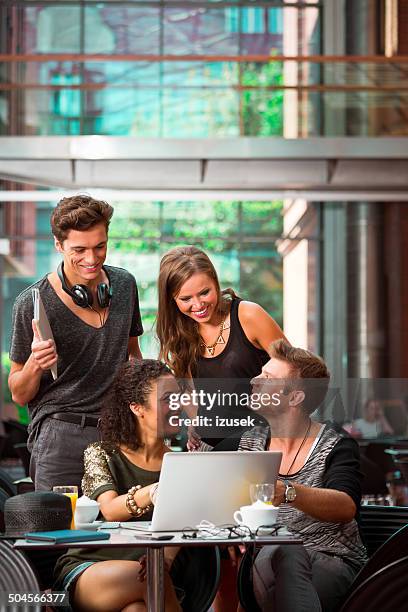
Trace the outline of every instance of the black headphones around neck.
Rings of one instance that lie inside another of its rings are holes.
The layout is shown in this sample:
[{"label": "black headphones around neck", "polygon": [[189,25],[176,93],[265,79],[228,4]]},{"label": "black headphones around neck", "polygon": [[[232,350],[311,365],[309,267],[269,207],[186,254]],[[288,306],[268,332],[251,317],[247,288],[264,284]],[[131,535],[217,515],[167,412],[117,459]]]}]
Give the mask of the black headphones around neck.
[{"label": "black headphones around neck", "polygon": [[[88,286],[80,284],[75,284],[70,289],[67,284],[64,272],[63,263],[62,261],[57,268],[57,273],[62,285],[62,289],[70,296],[75,304],[82,308],[92,307],[93,303],[93,295]],[[97,299],[98,303],[101,308],[108,308],[112,297],[112,290],[110,284],[110,277],[105,267],[102,267],[109,281],[109,285],[102,283],[98,284],[97,289]]]}]

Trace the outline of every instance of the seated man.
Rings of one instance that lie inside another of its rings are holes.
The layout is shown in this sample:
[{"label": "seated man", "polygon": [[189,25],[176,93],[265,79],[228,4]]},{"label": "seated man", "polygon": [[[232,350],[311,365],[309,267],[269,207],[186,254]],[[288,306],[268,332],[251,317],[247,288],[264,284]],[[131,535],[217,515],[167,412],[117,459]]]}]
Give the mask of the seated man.
[{"label": "seated man", "polygon": [[278,522],[303,540],[303,545],[266,546],[261,549],[255,560],[253,571],[254,593],[262,610],[285,612],[336,610],[345,596],[354,577],[366,560],[366,552],[361,540],[355,517],[360,504],[360,481],[358,444],[352,439],[341,435],[330,426],[311,420],[310,416],[325,398],[330,378],[329,372],[322,359],[305,350],[292,347],[281,339],[272,344],[271,359],[265,365],[260,376],[253,380],[253,405],[260,406],[259,412],[267,419],[269,426],[265,428],[257,427],[243,434],[237,450],[266,450],[281,451],[283,455],[273,501],[279,508]]}]

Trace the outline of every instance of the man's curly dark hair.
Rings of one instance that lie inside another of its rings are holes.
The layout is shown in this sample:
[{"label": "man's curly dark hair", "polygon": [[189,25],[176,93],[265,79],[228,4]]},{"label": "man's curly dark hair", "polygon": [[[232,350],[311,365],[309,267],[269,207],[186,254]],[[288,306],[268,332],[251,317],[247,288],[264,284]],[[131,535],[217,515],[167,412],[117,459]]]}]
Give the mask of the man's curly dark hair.
[{"label": "man's curly dark hair", "polygon": [[131,403],[146,405],[149,395],[152,390],[154,382],[162,376],[171,375],[169,368],[160,361],[150,359],[136,360],[132,359],[124,363],[119,369],[111,386],[102,410],[100,426],[102,440],[105,445],[113,449],[123,445],[130,449],[135,450],[140,447],[139,433],[135,416],[129,407]]}]

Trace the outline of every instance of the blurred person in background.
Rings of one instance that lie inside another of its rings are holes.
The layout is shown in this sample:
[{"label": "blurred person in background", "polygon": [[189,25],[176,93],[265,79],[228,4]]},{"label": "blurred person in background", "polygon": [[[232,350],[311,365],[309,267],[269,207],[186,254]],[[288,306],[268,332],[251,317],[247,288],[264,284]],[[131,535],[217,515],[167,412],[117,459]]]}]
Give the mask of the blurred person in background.
[{"label": "blurred person in background", "polygon": [[346,425],[345,428],[353,437],[360,438],[376,438],[380,436],[389,436],[395,433],[384,413],[383,407],[380,401],[370,398],[364,404],[362,417],[353,420],[352,425]]}]

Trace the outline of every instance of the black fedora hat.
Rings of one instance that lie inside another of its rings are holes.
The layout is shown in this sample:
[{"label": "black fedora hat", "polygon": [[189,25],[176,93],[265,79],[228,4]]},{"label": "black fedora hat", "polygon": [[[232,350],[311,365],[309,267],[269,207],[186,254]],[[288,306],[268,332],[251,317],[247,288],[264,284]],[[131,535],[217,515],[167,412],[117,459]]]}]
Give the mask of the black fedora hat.
[{"label": "black fedora hat", "polygon": [[10,537],[23,537],[25,533],[29,532],[48,531],[52,530],[69,529],[71,524],[72,514],[71,501],[67,496],[52,492],[38,492],[30,492],[14,496],[6,500],[4,510],[5,534]]}]

